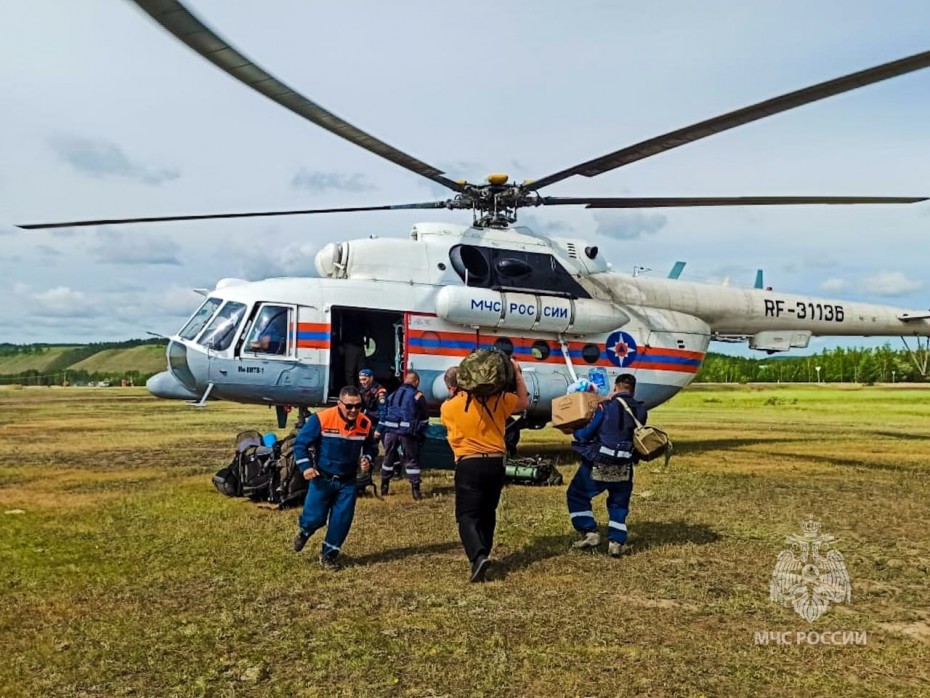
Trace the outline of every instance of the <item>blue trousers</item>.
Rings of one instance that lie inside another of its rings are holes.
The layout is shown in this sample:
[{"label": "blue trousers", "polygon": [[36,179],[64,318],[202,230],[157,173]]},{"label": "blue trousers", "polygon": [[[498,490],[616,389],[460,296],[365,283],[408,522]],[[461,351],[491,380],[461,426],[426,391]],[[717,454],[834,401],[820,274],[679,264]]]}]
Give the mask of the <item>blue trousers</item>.
[{"label": "blue trousers", "polygon": [[331,479],[322,473],[321,475],[309,481],[309,487],[299,521],[300,528],[310,534],[321,528],[329,522],[321,552],[325,556],[335,558],[341,550],[342,545],[347,537],[353,520],[357,495],[356,477],[343,481]]},{"label": "blue trousers", "polygon": [[381,469],[381,482],[389,482],[393,475],[395,467],[402,464],[412,486],[417,487],[421,484],[421,472],[419,461],[420,442],[415,436],[393,432],[387,432],[384,437],[385,454]]},{"label": "blue trousers", "polygon": [[591,461],[583,460],[567,490],[567,503],[572,526],[581,533],[598,531],[592,507],[592,499],[604,491],[608,493],[606,502],[609,520],[608,539],[622,544],[626,542],[627,536],[626,518],[628,514],[633,485],[632,472],[629,482],[606,482],[596,481],[591,478]]}]

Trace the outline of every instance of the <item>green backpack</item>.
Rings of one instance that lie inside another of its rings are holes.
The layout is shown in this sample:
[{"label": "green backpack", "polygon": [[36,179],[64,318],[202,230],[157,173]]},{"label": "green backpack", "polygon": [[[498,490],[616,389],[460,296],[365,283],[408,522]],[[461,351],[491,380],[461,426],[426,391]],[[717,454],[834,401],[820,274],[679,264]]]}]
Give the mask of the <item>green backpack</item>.
[{"label": "green backpack", "polygon": [[476,350],[464,358],[459,367],[457,378],[458,387],[472,396],[481,398],[499,394],[513,388],[515,380],[513,366],[506,354],[495,348]]}]

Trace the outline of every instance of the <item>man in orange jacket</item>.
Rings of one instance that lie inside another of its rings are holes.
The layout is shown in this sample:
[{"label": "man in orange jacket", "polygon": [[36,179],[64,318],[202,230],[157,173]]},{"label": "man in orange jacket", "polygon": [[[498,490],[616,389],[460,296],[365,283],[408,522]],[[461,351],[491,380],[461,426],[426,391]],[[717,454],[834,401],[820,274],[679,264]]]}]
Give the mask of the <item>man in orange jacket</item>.
[{"label": "man in orange jacket", "polygon": [[299,522],[299,530],[294,540],[294,550],[299,553],[314,532],[329,522],[320,557],[320,566],[333,571],[340,569],[337,559],[352,524],[357,494],[356,479],[359,466],[365,472],[369,471],[377,453],[377,444],[372,433],[370,420],[360,412],[364,403],[356,386],[346,386],[340,391],[338,404],[310,416],[295,439],[294,449],[298,468],[310,483]]}]

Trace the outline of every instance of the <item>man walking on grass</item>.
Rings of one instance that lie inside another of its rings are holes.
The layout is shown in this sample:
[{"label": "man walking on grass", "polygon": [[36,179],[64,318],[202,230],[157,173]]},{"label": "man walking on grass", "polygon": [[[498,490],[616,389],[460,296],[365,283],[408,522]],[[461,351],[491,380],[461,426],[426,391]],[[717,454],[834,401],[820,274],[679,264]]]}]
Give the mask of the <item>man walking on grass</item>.
[{"label": "man walking on grass", "polygon": [[293,542],[294,552],[300,552],[314,532],[328,523],[319,561],[324,568],[334,571],[341,569],[337,559],[353,521],[357,494],[356,480],[359,466],[364,473],[369,471],[377,453],[377,444],[373,437],[370,420],[361,411],[363,404],[359,390],[353,386],[346,386],[340,391],[338,404],[311,415],[296,437],[294,447],[297,467],[310,483],[299,522],[299,530]]},{"label": "man walking on grass", "polygon": [[615,392],[597,407],[589,425],[575,431],[572,448],[582,456],[582,461],[567,491],[567,504],[572,525],[580,535],[580,539],[571,546],[576,549],[596,549],[601,543],[592,507],[592,498],[607,491],[608,533],[608,552],[611,557],[619,557],[627,538],[627,518],[633,486],[633,466],[639,459],[633,447],[634,416],[644,425],[647,418],[647,411],[644,405],[633,397],[637,380],[632,374],[622,374],[615,380]]}]

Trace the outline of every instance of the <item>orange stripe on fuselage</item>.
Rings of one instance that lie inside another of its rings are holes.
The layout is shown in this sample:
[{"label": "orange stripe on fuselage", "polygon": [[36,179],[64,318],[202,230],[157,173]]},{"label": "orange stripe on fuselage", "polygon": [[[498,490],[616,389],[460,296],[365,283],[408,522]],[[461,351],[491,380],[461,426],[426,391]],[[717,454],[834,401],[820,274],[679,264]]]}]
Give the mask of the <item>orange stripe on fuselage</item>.
[{"label": "orange stripe on fuselage", "polygon": [[[410,329],[408,348],[410,354],[427,356],[466,357],[475,346],[475,333]],[[696,373],[705,355],[703,352],[646,345],[640,348],[636,357],[626,368],[635,369]],[[561,347],[550,340],[521,337],[507,337],[513,344],[517,360],[528,364],[564,364],[565,360],[561,352]],[[605,349],[598,343],[601,354],[597,361],[593,363],[579,361],[579,354],[589,342],[572,341],[567,344],[574,365],[581,365],[618,368],[605,354]],[[538,342],[546,342],[551,354],[545,359],[538,359],[524,350],[530,349]],[[650,361],[650,359],[667,358],[698,362],[697,364]],[[438,339],[439,346],[420,346],[416,341],[424,338],[432,340]],[[482,346],[493,344],[496,335],[482,335],[479,341]],[[460,346],[443,346],[443,344],[457,344]]]}]

